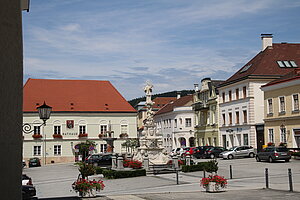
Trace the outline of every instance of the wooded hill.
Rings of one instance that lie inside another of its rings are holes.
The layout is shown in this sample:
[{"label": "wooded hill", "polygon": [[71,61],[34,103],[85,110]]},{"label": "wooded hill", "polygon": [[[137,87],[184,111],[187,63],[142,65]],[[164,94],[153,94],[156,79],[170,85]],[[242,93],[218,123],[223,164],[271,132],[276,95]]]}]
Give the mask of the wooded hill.
[{"label": "wooded hill", "polygon": [[[189,94],[193,94],[194,92],[194,90],[182,90],[180,91],[174,91],[163,93],[156,94],[152,95],[152,100],[156,98],[157,97],[177,97],[177,93],[180,92],[181,97],[185,96]],[[129,101],[128,101],[131,105],[131,106],[135,107],[138,103],[142,101],[146,101],[146,97],[144,96],[142,97],[136,98]]]}]

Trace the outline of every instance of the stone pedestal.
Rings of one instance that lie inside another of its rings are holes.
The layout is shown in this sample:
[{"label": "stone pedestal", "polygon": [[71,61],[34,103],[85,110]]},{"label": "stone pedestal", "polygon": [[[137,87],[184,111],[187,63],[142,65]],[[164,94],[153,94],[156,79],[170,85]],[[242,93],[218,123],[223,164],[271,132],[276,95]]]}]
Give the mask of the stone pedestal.
[{"label": "stone pedestal", "polygon": [[124,169],[123,162],[123,157],[121,156],[117,158],[117,169],[120,170]]}]

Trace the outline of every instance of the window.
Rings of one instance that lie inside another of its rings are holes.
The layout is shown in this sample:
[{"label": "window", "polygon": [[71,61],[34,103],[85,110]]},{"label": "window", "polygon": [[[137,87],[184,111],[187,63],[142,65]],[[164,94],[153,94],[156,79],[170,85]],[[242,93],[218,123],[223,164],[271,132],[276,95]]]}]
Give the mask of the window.
[{"label": "window", "polygon": [[33,155],[36,156],[40,156],[41,154],[41,146],[34,146],[33,149]]},{"label": "window", "polygon": [[60,136],[61,132],[61,126],[54,126],[54,134],[59,134]]},{"label": "window", "polygon": [[222,96],[222,101],[224,104],[225,100],[225,93],[223,91]]},{"label": "window", "polygon": [[279,107],[280,105],[279,111],[281,112],[285,112],[285,100],[283,96],[281,97],[279,97]]},{"label": "window", "polygon": [[213,146],[216,146],[217,144],[217,138],[215,136],[213,139]]},{"label": "window", "polygon": [[169,119],[169,128],[171,128],[171,119]]},{"label": "window", "polygon": [[236,114],[236,124],[240,124],[239,115],[239,111],[237,111]]},{"label": "window", "polygon": [[249,141],[248,134],[243,134],[244,145],[249,145]]},{"label": "window", "polygon": [[290,61],[284,60],[286,61],[276,61],[279,67],[282,68],[292,68],[290,67],[297,68],[298,67],[295,61],[291,60]]},{"label": "window", "polygon": [[226,119],[225,114],[222,114],[223,121],[223,125],[227,124],[226,123]]},{"label": "window", "polygon": [[107,149],[107,144],[101,144],[100,147],[100,152],[105,153],[106,153]]},{"label": "window", "polygon": [[174,128],[177,128],[177,119],[174,119]]},{"label": "window", "polygon": [[40,126],[34,126],[34,134],[36,134],[40,135]]},{"label": "window", "polygon": [[235,92],[236,94],[236,100],[240,99],[239,98],[239,89],[237,88]]},{"label": "window", "polygon": [[240,72],[241,73],[242,73],[248,70],[252,65],[253,64],[249,64],[245,66],[244,66]]},{"label": "window", "polygon": [[293,111],[299,111],[299,103],[298,94],[293,94]]},{"label": "window", "polygon": [[243,117],[244,121],[243,121],[245,125],[247,122],[247,111],[245,110],[243,110]]},{"label": "window", "polygon": [[269,133],[268,134],[269,138],[269,142],[275,143],[274,142],[274,133],[273,129],[269,129],[268,131]]},{"label": "window", "polygon": [[101,134],[105,134],[107,130],[107,125],[100,125],[100,132]]},{"label": "window", "polygon": [[128,126],[126,125],[121,125],[121,134],[129,134],[127,133],[128,131]]},{"label": "window", "polygon": [[247,93],[246,86],[244,86],[243,89],[243,98],[246,98],[247,97]]},{"label": "window", "polygon": [[229,101],[232,101],[232,91],[230,89],[229,94]]},{"label": "window", "polygon": [[268,108],[268,114],[272,114],[273,112],[273,104],[272,99],[268,99],[267,101],[268,105],[267,110]]},{"label": "window", "polygon": [[180,125],[182,125],[182,118],[179,119]]},{"label": "window", "polygon": [[280,133],[281,131],[280,137],[281,135],[280,139],[281,137],[281,142],[286,143],[287,142],[286,135],[286,128],[280,128]]},{"label": "window", "polygon": [[231,126],[232,122],[232,113],[229,113],[229,123]]},{"label": "window", "polygon": [[84,125],[80,125],[79,128],[79,134],[85,134],[86,132],[86,126]]},{"label": "window", "polygon": [[54,155],[61,155],[61,145],[54,145]]},{"label": "window", "polygon": [[191,118],[186,118],[185,121],[185,126],[187,127],[191,127]]}]

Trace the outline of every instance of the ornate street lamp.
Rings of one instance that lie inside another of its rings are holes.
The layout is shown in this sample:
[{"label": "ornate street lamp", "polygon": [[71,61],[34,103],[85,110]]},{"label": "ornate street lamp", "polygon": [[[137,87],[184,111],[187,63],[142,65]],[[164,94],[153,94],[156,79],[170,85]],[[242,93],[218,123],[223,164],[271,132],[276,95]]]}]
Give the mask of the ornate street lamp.
[{"label": "ornate street lamp", "polygon": [[[42,125],[46,126],[46,122],[50,117],[52,109],[53,108],[49,106],[44,102],[45,103],[37,108],[39,114],[39,118],[44,121],[43,122],[43,123],[39,125],[39,127],[44,126]],[[30,124],[29,123],[25,123],[24,125],[23,123],[23,132],[26,134],[28,134],[34,131],[34,130]]]}]

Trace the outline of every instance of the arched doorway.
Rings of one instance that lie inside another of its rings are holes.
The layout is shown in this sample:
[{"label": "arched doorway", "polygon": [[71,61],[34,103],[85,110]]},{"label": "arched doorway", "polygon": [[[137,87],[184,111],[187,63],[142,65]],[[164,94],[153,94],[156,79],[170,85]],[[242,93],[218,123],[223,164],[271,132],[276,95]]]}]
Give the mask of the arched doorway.
[{"label": "arched doorway", "polygon": [[195,145],[195,138],[194,137],[190,137],[189,140],[189,145],[190,147],[194,147]]},{"label": "arched doorway", "polygon": [[181,136],[178,140],[180,144],[180,147],[186,147],[186,139],[182,137]]}]

